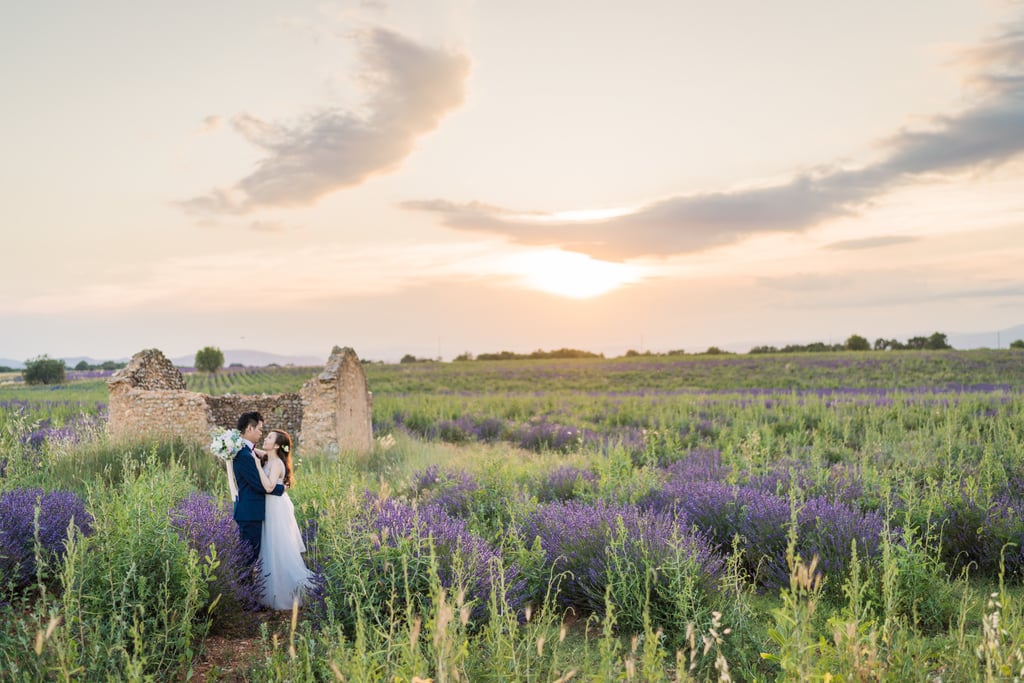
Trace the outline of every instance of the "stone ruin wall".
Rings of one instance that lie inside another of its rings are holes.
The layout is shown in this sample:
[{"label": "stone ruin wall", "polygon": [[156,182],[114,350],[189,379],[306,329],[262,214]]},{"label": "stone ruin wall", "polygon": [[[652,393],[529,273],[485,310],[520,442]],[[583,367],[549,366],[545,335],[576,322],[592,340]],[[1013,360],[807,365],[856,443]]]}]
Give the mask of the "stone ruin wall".
[{"label": "stone ruin wall", "polygon": [[212,422],[216,427],[235,428],[238,416],[245,412],[254,410],[261,413],[265,420],[264,433],[272,429],[281,429],[289,433],[299,443],[298,438],[302,431],[303,421],[303,407],[301,397],[295,392],[270,395],[232,395],[210,396],[204,395],[212,418]]},{"label": "stone ruin wall", "polygon": [[234,428],[239,414],[252,410],[258,410],[265,418],[265,430],[279,428],[289,432],[299,447],[309,453],[368,452],[372,447],[371,395],[359,360],[352,349],[335,347],[323,371],[305,383],[299,392],[270,395],[228,395],[214,396],[188,391],[180,372],[158,349],[148,349],[135,354],[128,366],[114,374],[107,382],[110,394],[108,432],[113,439],[136,439],[142,437],[173,438],[205,444],[214,428]]},{"label": "stone ruin wall", "polygon": [[368,452],[372,447],[373,439],[372,434],[371,395],[363,369],[354,354],[343,354],[332,354],[321,373],[305,383],[300,392],[305,410],[303,421],[304,442],[310,449],[337,452],[340,444],[348,444],[353,451]]}]

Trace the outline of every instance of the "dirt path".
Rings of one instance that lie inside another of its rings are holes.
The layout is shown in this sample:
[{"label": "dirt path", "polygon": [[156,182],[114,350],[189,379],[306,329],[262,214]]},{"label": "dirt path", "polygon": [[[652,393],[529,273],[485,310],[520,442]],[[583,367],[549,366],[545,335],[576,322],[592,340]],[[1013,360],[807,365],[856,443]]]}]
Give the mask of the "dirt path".
[{"label": "dirt path", "polygon": [[286,637],[290,627],[291,611],[264,611],[247,614],[248,618],[240,621],[229,629],[207,636],[201,647],[200,653],[193,663],[193,681],[204,683],[209,680],[230,683],[242,683],[247,680],[246,675],[250,668],[263,657],[263,646],[260,635],[261,625],[266,624],[269,632],[281,634]]}]

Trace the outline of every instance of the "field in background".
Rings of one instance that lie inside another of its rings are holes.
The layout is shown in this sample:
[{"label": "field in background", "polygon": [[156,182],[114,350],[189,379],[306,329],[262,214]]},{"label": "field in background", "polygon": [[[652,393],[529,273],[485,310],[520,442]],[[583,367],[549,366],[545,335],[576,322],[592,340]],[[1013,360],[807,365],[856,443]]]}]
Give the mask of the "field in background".
[{"label": "field in background", "polygon": [[[576,670],[577,680],[720,680],[1007,680],[1024,669],[1024,520],[1024,352],[1005,350],[645,357],[615,359],[366,364],[377,444],[372,454],[335,460],[300,450],[294,498],[313,562],[325,579],[322,608],[305,609],[299,626],[262,641],[266,654],[246,674],[252,680],[404,679],[557,680]],[[219,624],[202,611],[210,580],[166,576],[153,564],[146,585],[191,585],[192,635],[147,620],[164,648],[125,645],[122,651],[70,647],[75,632],[87,643],[95,609],[97,639],[105,623],[123,624],[122,643],[132,642],[133,604],[157,609],[159,596],[142,593],[99,605],[77,590],[102,584],[100,557],[115,565],[155,555],[191,567],[174,545],[124,547],[148,523],[156,536],[185,504],[196,519],[214,511],[189,495],[226,496],[222,471],[209,453],[189,445],[152,443],[117,449],[104,442],[106,387],[100,378],[53,387],[0,387],[0,534],[13,517],[3,498],[30,487],[71,491],[93,512],[94,526],[75,549],[56,555],[41,581],[0,591],[21,616],[0,632],[0,662],[29,658],[22,680],[40,680],[74,667],[181,674],[196,660],[203,633]],[[185,377],[190,389],[216,394],[295,391],[320,368],[249,368]],[[56,613],[63,621],[41,642],[51,618]]]}]

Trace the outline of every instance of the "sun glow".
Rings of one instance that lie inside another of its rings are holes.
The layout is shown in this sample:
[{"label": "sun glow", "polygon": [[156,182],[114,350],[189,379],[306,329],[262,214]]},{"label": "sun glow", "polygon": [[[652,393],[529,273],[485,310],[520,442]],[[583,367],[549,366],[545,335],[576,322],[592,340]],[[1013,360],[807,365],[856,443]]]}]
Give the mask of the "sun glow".
[{"label": "sun glow", "polygon": [[597,296],[642,279],[644,275],[643,269],[633,265],[595,260],[585,255],[552,249],[517,255],[513,266],[514,270],[522,274],[524,284],[530,288],[565,297],[583,299]]}]

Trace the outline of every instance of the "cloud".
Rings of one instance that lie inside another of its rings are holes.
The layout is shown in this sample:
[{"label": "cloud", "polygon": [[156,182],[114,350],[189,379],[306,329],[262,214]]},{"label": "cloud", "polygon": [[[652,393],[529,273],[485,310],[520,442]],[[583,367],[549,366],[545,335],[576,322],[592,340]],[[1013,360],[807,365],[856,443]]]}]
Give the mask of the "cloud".
[{"label": "cloud", "polygon": [[283,232],[287,229],[284,223],[277,221],[254,221],[249,224],[249,229],[256,232],[271,233],[278,233]]},{"label": "cloud", "polygon": [[559,220],[552,214],[516,211],[478,202],[456,203],[441,199],[402,202],[403,208],[440,213],[444,225],[461,230],[494,233],[523,244],[557,246],[607,260],[692,253],[730,244],[762,233],[801,232],[835,218],[859,212],[873,199],[898,186],[978,169],[990,169],[1024,152],[1024,22],[1006,28],[986,44],[970,52],[966,61],[972,70],[972,82],[983,85],[974,104],[960,113],[933,117],[925,129],[903,129],[881,142],[880,160],[859,168],[823,167],[804,172],[787,181],[771,185],[700,194],[682,194],[634,207],[631,211],[600,220]]},{"label": "cloud", "polygon": [[197,133],[201,135],[217,131],[221,126],[223,122],[222,117],[218,115],[209,115],[203,119]]},{"label": "cloud", "polygon": [[892,235],[860,239],[848,240],[834,242],[824,246],[825,249],[841,251],[850,250],[857,250],[878,248],[917,241],[919,238],[910,236]]},{"label": "cloud", "polygon": [[806,229],[828,218],[848,213],[847,206],[865,198],[867,191],[855,183],[835,183],[834,178],[805,175],[780,185],[737,191],[674,197],[649,204],[610,219],[582,221],[558,221],[543,213],[523,214],[479,203],[456,204],[442,200],[410,201],[401,204],[402,208],[434,211],[442,214],[445,224],[453,228],[502,234],[522,244],[554,246],[608,260],[618,260],[651,255],[664,256],[698,251],[728,244],[758,233]]},{"label": "cloud", "polygon": [[1024,287],[1021,283],[1003,278],[992,278],[987,281],[976,278],[958,278],[948,272],[938,273],[926,270],[874,270],[849,271],[837,276],[805,273],[773,278],[769,277],[757,278],[758,287],[785,294],[785,300],[775,300],[780,307],[809,309],[894,308],[927,304],[940,304],[955,301],[982,301],[1019,300],[1024,297]]},{"label": "cloud", "polygon": [[360,35],[360,50],[365,69],[361,79],[372,91],[365,105],[366,115],[338,109],[319,110],[292,124],[268,122],[245,112],[231,118],[233,129],[267,154],[252,172],[229,188],[215,188],[206,194],[179,202],[186,210],[203,214],[244,214],[256,208],[304,206],[335,190],[360,184],[372,176],[394,170],[412,152],[418,138],[436,128],[445,114],[462,105],[470,62],[466,56],[420,45],[393,31],[377,28]]}]

